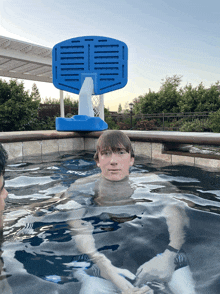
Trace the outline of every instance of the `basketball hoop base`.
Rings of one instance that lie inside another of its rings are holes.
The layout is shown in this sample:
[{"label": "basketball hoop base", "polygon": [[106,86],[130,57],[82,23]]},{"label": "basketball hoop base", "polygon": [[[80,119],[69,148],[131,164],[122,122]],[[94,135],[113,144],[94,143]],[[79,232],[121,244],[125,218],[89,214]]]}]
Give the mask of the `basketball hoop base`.
[{"label": "basketball hoop base", "polygon": [[67,118],[59,117],[56,118],[56,130],[59,131],[101,131],[107,129],[108,129],[108,124],[105,122],[99,117],[90,117],[86,115],[76,115],[71,118]]}]

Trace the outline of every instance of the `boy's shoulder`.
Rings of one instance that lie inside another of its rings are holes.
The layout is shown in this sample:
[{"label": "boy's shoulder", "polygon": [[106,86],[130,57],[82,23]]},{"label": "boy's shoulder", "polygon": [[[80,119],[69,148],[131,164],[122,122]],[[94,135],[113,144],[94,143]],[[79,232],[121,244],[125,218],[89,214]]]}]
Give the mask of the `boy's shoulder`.
[{"label": "boy's shoulder", "polygon": [[99,173],[97,174],[95,174],[90,176],[77,179],[72,185],[80,185],[85,184],[92,183],[98,179],[99,179],[101,174]]},{"label": "boy's shoulder", "polygon": [[153,176],[155,174],[151,173],[132,173],[130,174],[129,175],[129,179],[133,180],[134,179],[145,179]]},{"label": "boy's shoulder", "polygon": [[90,176],[77,179],[74,183],[70,185],[70,186],[67,190],[66,192],[69,192],[75,190],[79,190],[80,192],[80,189],[85,188],[87,186],[94,185],[96,181],[100,178],[100,173],[98,174],[92,175]]}]

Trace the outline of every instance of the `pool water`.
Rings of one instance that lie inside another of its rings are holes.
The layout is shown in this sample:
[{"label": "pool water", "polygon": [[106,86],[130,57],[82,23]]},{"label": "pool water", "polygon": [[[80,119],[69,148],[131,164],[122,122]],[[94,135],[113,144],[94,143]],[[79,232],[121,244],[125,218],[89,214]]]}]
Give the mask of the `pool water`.
[{"label": "pool water", "polygon": [[[79,293],[81,285],[80,281],[76,274],[79,269],[86,269],[86,274],[94,276],[98,275],[98,269],[92,262],[87,255],[78,251],[68,222],[75,217],[75,212],[82,207],[86,208],[86,213],[83,217],[83,221],[90,222],[94,228],[93,234],[99,252],[105,253],[115,266],[126,268],[135,274],[138,267],[146,260],[150,259],[156,254],[164,251],[169,241],[166,225],[160,213],[162,204],[168,201],[180,201],[184,203],[190,224],[184,249],[187,253],[197,292],[201,294],[206,293],[214,294],[220,293],[220,251],[219,247],[220,231],[220,172],[206,171],[200,168],[180,165],[176,166],[159,165],[154,163],[149,163],[147,159],[139,158],[131,169],[131,177],[135,191],[133,202],[125,205],[107,206],[98,207],[94,200],[94,175],[100,173],[93,159],[93,154],[81,152],[58,157],[48,163],[21,163],[8,165],[5,176],[6,186],[9,193],[4,214],[4,221],[3,236],[1,243],[3,269],[1,275],[1,282],[3,281],[6,293],[39,293],[44,294],[55,293]],[[84,178],[87,182],[79,190],[75,191],[71,197],[63,198],[59,201],[55,200],[55,194],[64,192],[75,180]]]}]

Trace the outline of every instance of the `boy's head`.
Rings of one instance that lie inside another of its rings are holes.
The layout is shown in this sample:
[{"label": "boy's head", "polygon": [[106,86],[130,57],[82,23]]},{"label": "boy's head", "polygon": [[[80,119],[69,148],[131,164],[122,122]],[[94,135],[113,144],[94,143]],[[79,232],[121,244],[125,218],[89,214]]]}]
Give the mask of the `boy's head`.
[{"label": "boy's head", "polygon": [[8,193],[4,187],[5,182],[4,181],[4,175],[6,163],[8,157],[6,152],[2,145],[0,143],[0,211],[2,211],[4,209],[5,203],[4,201],[8,194]]},{"label": "boy's head", "polygon": [[98,140],[97,144],[96,151],[94,158],[97,164],[97,166],[101,168],[102,174],[104,177],[112,181],[118,181],[124,178],[129,175],[129,167],[134,164],[134,154],[132,146],[130,140],[127,135],[125,135],[122,131],[115,130],[111,131],[106,131],[102,134]]},{"label": "boy's head", "polygon": [[0,177],[2,174],[2,176],[4,175],[6,163],[8,158],[7,153],[1,143],[0,144]]}]

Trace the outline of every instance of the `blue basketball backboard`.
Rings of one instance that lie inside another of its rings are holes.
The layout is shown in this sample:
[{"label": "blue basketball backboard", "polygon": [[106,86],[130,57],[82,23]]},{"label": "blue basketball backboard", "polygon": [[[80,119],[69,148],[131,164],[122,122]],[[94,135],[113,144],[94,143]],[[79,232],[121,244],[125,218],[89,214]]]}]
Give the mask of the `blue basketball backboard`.
[{"label": "blue basketball backboard", "polygon": [[127,71],[128,49],[125,43],[115,39],[104,37],[92,36],[80,37],[70,39],[59,43],[54,46],[52,53],[52,60],[53,82],[54,86],[61,90],[78,94],[86,77],[92,77],[94,85],[94,94],[99,95],[122,88],[127,84]]}]

